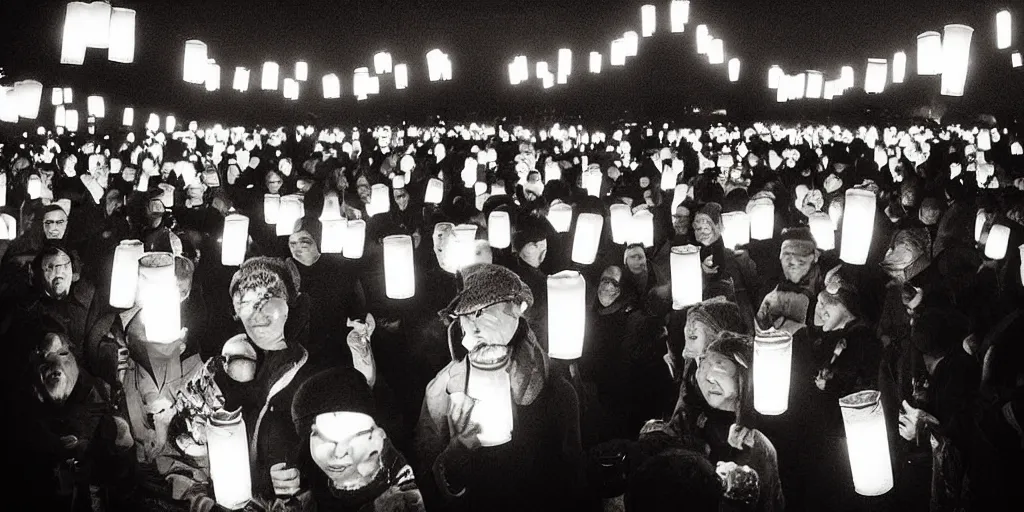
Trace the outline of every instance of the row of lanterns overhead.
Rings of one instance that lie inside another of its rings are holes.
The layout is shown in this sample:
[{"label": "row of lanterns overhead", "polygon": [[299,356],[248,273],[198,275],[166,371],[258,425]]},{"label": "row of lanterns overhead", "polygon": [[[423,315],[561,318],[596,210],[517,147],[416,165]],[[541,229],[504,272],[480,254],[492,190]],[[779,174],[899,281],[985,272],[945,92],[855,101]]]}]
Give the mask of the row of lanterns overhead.
[{"label": "row of lanterns overhead", "polygon": [[80,2],[71,2],[67,4],[62,36],[61,55],[60,64],[83,65],[88,48],[107,50],[107,57],[110,62],[133,64],[135,52],[136,10],[112,7],[110,3],[103,1],[95,1],[90,3]]}]

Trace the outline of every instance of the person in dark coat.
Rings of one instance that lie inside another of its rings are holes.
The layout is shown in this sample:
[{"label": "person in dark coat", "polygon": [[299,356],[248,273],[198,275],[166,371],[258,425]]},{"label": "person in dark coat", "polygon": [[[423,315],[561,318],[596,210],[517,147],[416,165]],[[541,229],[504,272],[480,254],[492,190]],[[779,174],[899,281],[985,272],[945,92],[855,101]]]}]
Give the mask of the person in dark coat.
[{"label": "person in dark coat", "polygon": [[548,345],[547,331],[548,327],[547,274],[541,269],[547,257],[549,240],[553,238],[555,233],[548,220],[534,215],[526,215],[517,220],[513,241],[516,258],[515,263],[510,267],[526,284],[534,294],[534,303],[524,314],[542,347],[546,349]]},{"label": "person in dark coat", "polygon": [[73,263],[71,254],[61,246],[51,244],[44,247],[36,256],[32,264],[34,286],[33,293],[28,297],[23,299],[23,310],[37,315],[50,317],[60,323],[67,335],[76,356],[81,360],[85,343],[89,333],[99,314],[99,309],[95,303],[96,292],[91,283],[80,279],[76,281],[73,274]]},{"label": "person in dark coat", "polygon": [[816,244],[808,228],[791,228],[784,231],[780,257],[784,277],[762,300],[756,317],[758,325],[761,329],[776,328],[794,334],[813,320],[815,312],[815,302],[823,284],[823,276],[818,263],[819,254]]}]

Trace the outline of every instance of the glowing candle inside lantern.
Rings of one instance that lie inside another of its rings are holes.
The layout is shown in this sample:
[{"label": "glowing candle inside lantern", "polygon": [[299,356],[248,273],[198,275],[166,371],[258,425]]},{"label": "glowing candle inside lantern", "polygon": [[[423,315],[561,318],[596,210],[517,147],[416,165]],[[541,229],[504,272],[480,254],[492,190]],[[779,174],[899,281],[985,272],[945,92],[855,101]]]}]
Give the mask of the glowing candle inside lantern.
[{"label": "glowing candle inside lantern", "polygon": [[656,6],[648,4],[641,7],[641,31],[643,37],[649,37],[654,34],[656,26]]},{"label": "glowing candle inside lantern", "polygon": [[900,51],[895,53],[893,58],[892,79],[892,83],[896,84],[900,84],[905,81],[907,57],[905,52]]},{"label": "glowing candle inside lantern", "polygon": [[754,385],[754,406],[757,411],[766,415],[778,415],[784,413],[788,408],[788,401],[790,389],[793,339],[789,333],[773,329],[755,334],[754,343],[753,379]]},{"label": "glowing candle inside lantern", "polygon": [[304,209],[301,197],[296,195],[288,195],[280,198],[279,208],[275,231],[277,236],[290,236],[294,231],[296,222],[304,216]]},{"label": "glowing candle inside lantern", "polygon": [[572,256],[572,261],[580,264],[587,265],[592,264],[595,260],[600,241],[601,233],[603,226],[603,216],[592,213],[581,213],[577,219],[576,228],[573,241]]},{"label": "glowing candle inside lantern", "polygon": [[627,242],[632,225],[632,216],[630,211],[630,207],[624,204],[615,204],[610,206],[610,218],[613,242],[617,244],[625,244]]},{"label": "glowing candle inside lantern", "polygon": [[208,62],[207,45],[203,42],[199,40],[189,40],[185,42],[184,58],[183,77],[184,81],[195,84],[201,84],[205,81]]},{"label": "glowing candle inside lantern", "polygon": [[278,90],[279,74],[279,65],[275,62],[265,62],[262,69],[261,88],[264,90],[274,91]]},{"label": "glowing candle inside lantern", "polygon": [[997,48],[1001,50],[1009,48],[1012,44],[1012,14],[1007,10],[1003,10],[996,14],[997,40]]},{"label": "glowing candle inside lantern", "polygon": [[139,259],[143,256],[144,250],[143,243],[138,240],[123,240],[115,249],[114,259],[112,268],[109,301],[110,306],[115,308],[126,309],[134,306],[137,293],[137,287],[139,275]]},{"label": "glowing candle inside lantern", "polygon": [[109,40],[108,61],[128,64],[133,63],[135,54],[136,16],[136,10],[114,7],[111,12],[109,28]]},{"label": "glowing candle inside lantern", "polygon": [[644,209],[636,212],[632,217],[629,243],[642,243],[646,248],[653,247],[653,234],[654,230],[653,223],[653,214],[648,210]]},{"label": "glowing candle inside lantern", "polygon": [[671,33],[680,33],[684,31],[685,25],[689,20],[690,2],[687,0],[673,0],[670,4],[670,9]]},{"label": "glowing candle inside lantern", "polygon": [[880,391],[866,390],[843,397],[839,401],[845,428],[848,450],[855,490],[858,494],[866,496],[880,496],[893,488],[893,478],[888,439],[883,410],[880,399]]},{"label": "glowing candle inside lantern", "polygon": [[750,220],[748,215],[744,212],[729,212],[722,214],[722,240],[726,248],[732,249],[749,244],[750,238]]},{"label": "glowing candle inside lantern", "polygon": [[245,259],[248,239],[249,217],[238,214],[230,214],[225,217],[224,224],[224,230],[222,240],[222,265],[227,266],[240,266]]},{"label": "glowing candle inside lantern", "polygon": [[937,75],[942,72],[942,44],[941,33],[934,31],[928,31],[918,35],[917,46],[917,71],[918,75],[926,76]]},{"label": "glowing candle inside lantern", "polygon": [[845,203],[842,225],[842,236],[840,257],[844,262],[856,265],[863,265],[866,261],[871,244],[875,219],[876,205],[877,201],[875,195],[870,190],[860,189],[851,189],[846,192]]},{"label": "glowing candle inside lantern", "polygon": [[412,238],[406,235],[392,235],[384,238],[382,242],[385,274],[385,289],[387,297],[394,299],[407,299],[413,297],[415,293],[414,251]]},{"label": "glowing candle inside lantern", "polygon": [[815,212],[809,218],[809,228],[818,248],[824,251],[835,249],[835,232],[832,220],[829,215],[822,212]]},{"label": "glowing candle inside lantern", "polygon": [[444,183],[439,179],[435,178],[431,178],[427,184],[424,200],[425,203],[436,204],[440,204],[443,199],[444,191]]},{"label": "glowing candle inside lantern", "polygon": [[352,259],[358,259],[362,257],[365,244],[365,232],[366,224],[364,220],[360,219],[349,220],[346,228],[342,254],[345,258]]},{"label": "glowing candle inside lantern", "polygon": [[214,413],[210,418],[206,427],[206,433],[210,470],[210,475],[217,504],[229,510],[242,509],[252,498],[252,491],[249,461],[249,450],[245,423],[239,411],[228,413],[222,410]]},{"label": "glowing candle inside lantern", "polygon": [[488,237],[490,246],[495,248],[502,249],[508,248],[511,243],[511,226],[509,214],[505,211],[492,211],[488,218]]},{"label": "glowing candle inside lantern", "polygon": [[672,247],[670,256],[671,290],[674,310],[681,310],[691,305],[701,302],[703,294],[702,272],[699,248],[692,245]]},{"label": "glowing candle inside lantern", "polygon": [[865,91],[869,94],[876,94],[884,92],[887,77],[888,61],[885,59],[868,59],[868,62],[865,74]]},{"label": "glowing candle inside lantern", "polygon": [[181,327],[180,318],[180,298],[175,271],[174,256],[170,253],[145,253],[139,260],[138,289],[138,303],[141,307],[141,318],[145,327],[148,341],[156,343],[169,343],[179,339]]},{"label": "glowing candle inside lantern", "polygon": [[371,188],[371,197],[370,204],[366,205],[367,214],[372,217],[378,214],[390,211],[390,192],[386,184],[374,184]]},{"label": "glowing candle inside lantern", "polygon": [[479,426],[480,430],[477,436],[481,446],[488,447],[498,446],[511,441],[513,429],[513,418],[510,377],[508,372],[504,369],[492,370],[482,370],[473,368],[468,377],[466,392],[467,397],[475,401],[470,420]]},{"label": "glowing candle inside lantern", "polygon": [[578,271],[566,270],[547,277],[549,356],[556,359],[567,360],[579,359],[582,354],[585,326],[586,294],[586,282]]},{"label": "glowing candle inside lantern", "polygon": [[986,257],[995,260],[1002,260],[1005,256],[1007,252],[1010,230],[1007,226],[1000,224],[995,224],[990,228],[987,240],[985,244],[985,249],[984,253]]},{"label": "glowing candle inside lantern", "polygon": [[769,201],[760,201],[750,206],[748,213],[750,220],[750,238],[757,240],[768,240],[772,238],[774,234],[774,222],[775,208],[773,203]]},{"label": "glowing candle inside lantern", "polygon": [[565,203],[559,203],[551,206],[549,209],[547,217],[552,226],[556,232],[563,233],[568,232],[571,226],[573,210],[571,206]]}]

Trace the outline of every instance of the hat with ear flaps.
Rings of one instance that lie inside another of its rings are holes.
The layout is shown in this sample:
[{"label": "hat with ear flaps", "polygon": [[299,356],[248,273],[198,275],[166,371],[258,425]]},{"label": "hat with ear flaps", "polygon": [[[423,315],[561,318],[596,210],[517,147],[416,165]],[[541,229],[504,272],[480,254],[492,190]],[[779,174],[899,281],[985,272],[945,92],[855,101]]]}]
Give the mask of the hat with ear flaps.
[{"label": "hat with ear flaps", "polygon": [[706,352],[713,352],[726,356],[735,362],[737,367],[738,391],[735,423],[741,426],[750,427],[754,416],[753,397],[753,340],[751,336],[727,331],[723,331],[718,337],[707,346]]}]

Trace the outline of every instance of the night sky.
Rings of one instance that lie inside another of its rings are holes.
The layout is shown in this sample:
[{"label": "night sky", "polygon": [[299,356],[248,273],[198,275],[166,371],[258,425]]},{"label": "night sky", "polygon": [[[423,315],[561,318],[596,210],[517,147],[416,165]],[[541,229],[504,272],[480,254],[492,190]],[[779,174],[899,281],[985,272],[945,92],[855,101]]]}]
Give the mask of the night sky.
[{"label": "night sky", "polygon": [[[407,119],[416,121],[434,113],[456,117],[533,116],[550,112],[591,118],[676,117],[698,105],[703,109],[726,108],[734,116],[753,118],[817,118],[853,116],[866,111],[904,113],[928,103],[954,112],[1019,114],[1024,104],[1024,69],[1010,69],[1010,51],[995,50],[994,14],[1009,5],[1017,28],[1024,19],[1024,2],[896,0],[692,0],[691,21],[684,34],[668,33],[668,1],[577,0],[573,1],[331,0],[133,0],[112,2],[138,11],[136,61],[131,66],[107,62],[105,50],[88,50],[85,66],[59,66],[64,0],[0,0],[0,64],[12,80],[35,77],[46,85],[72,86],[83,109],[86,94],[104,94],[109,104],[209,121],[300,122],[314,114],[323,120],[349,122]],[[946,23],[963,23],[976,28],[966,97],[939,97],[939,77],[916,77],[916,35],[926,30],[941,30]],[[833,79],[845,63],[857,69],[857,89],[838,102],[798,102],[778,106],[766,84],[767,67],[776,62],[792,72],[817,68]],[[390,50],[396,61],[410,64],[410,89],[396,92],[390,77],[382,79],[382,94],[359,104],[350,94],[353,68],[372,65],[373,53]],[[516,54],[528,55],[532,74],[535,60],[546,59],[554,66],[560,46],[574,50],[574,74],[568,85],[544,91],[537,79],[513,88],[507,81],[507,65]],[[222,90],[214,93],[181,80],[183,43],[193,37],[204,41],[222,68]],[[638,56],[621,68],[607,70],[608,44],[626,30],[640,31],[639,6],[647,2],[658,6],[658,34],[641,42]],[[908,82],[871,98],[862,93],[864,64],[869,57],[890,58],[897,49],[908,53]],[[281,94],[257,91],[260,68],[264,60],[276,60],[288,77],[297,59],[310,62],[310,76],[298,103],[285,101]],[[725,39],[727,58],[738,56],[744,64],[740,83],[728,83],[726,66],[710,66],[695,50],[693,26],[707,22],[714,34]],[[425,52],[437,46],[453,59],[454,81],[440,84],[428,83]],[[342,77],[343,99],[322,101],[320,77],[330,71]],[[235,65],[253,69],[250,92],[242,94],[229,89]],[[592,49],[604,53],[606,70],[600,75],[587,74],[587,57]],[[1016,49],[1024,46],[1017,29]],[[41,118],[51,117],[48,104]]]}]

